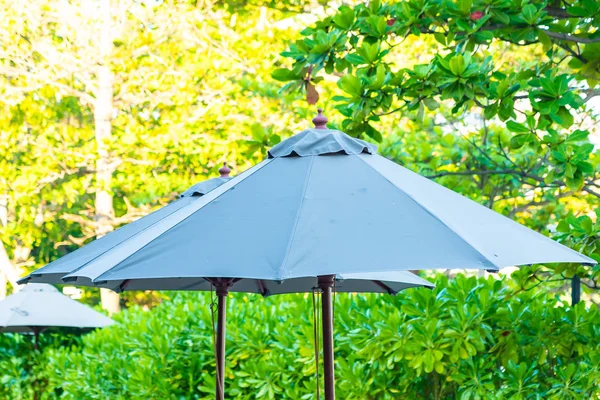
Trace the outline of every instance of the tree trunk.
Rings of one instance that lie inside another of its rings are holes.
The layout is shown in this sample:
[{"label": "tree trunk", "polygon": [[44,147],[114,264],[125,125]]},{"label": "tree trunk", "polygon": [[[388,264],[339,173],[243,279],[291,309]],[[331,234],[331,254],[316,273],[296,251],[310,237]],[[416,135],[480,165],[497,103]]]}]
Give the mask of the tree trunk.
[{"label": "tree trunk", "polygon": [[[17,284],[17,280],[19,279],[19,272],[16,268],[12,263],[9,258],[3,243],[0,240],[0,274],[3,275],[8,282],[10,282],[13,287],[13,291],[17,292],[20,288],[20,285]],[[4,293],[6,293],[6,283],[4,286]],[[0,293],[2,290],[0,288]]]},{"label": "tree trunk", "polygon": [[[19,272],[10,260],[3,243],[0,240],[0,300],[6,297],[8,291],[7,288],[9,281],[13,287],[13,291],[18,291],[20,287],[16,282],[20,276]],[[5,227],[8,223],[8,195],[0,195],[0,227]]]},{"label": "tree trunk", "polygon": [[[97,68],[97,76],[98,90],[94,110],[95,136],[98,155],[96,166],[96,186],[95,206],[96,236],[100,237],[113,230],[112,221],[114,216],[113,199],[111,192],[111,181],[114,167],[108,147],[111,136],[112,124],[113,92],[113,77],[109,61],[112,50],[112,38],[111,25],[112,25],[110,0],[101,0],[100,5],[99,52],[102,59]],[[112,314],[120,311],[119,295],[107,289],[101,289],[101,295],[102,307]]]},{"label": "tree trunk", "polygon": [[[8,222],[8,212],[7,208],[8,204],[8,197],[3,195],[0,198],[0,227],[6,226]],[[2,268],[0,266],[0,301],[6,297],[7,293],[8,278],[6,274],[4,273]]]}]

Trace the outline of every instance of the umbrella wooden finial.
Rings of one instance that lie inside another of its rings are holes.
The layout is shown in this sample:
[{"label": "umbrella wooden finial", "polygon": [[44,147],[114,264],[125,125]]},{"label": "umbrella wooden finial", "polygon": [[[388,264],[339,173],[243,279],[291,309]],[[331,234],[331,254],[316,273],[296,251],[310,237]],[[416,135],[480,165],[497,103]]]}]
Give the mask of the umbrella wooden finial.
[{"label": "umbrella wooden finial", "polygon": [[326,125],[328,121],[328,120],[322,113],[323,110],[320,107],[318,110],[318,114],[312,121],[315,126],[315,129],[328,129]]},{"label": "umbrella wooden finial", "polygon": [[223,165],[224,166],[220,168],[219,171],[221,178],[228,178],[231,171],[232,170],[228,167],[227,162],[224,162]]}]

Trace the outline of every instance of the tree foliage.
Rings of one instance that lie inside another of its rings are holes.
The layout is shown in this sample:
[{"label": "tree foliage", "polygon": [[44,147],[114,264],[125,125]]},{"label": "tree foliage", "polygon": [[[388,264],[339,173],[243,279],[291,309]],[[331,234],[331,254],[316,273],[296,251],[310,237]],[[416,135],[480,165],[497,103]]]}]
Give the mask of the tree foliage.
[{"label": "tree foliage", "polygon": [[[597,327],[598,310],[584,305],[555,307],[557,299],[547,292],[531,291],[516,294],[509,280],[458,277],[452,280],[439,276],[436,290],[413,289],[402,292],[397,296],[340,294],[336,296],[335,319],[338,396],[345,399],[536,399],[540,398],[569,399],[593,398],[600,394],[600,354],[598,344],[600,332]],[[47,385],[45,398],[79,399],[174,398],[214,399],[214,357],[209,294],[178,294],[149,313],[137,308],[124,312],[117,325],[84,336],[81,345],[59,349],[48,346],[42,357],[37,376]],[[311,295],[275,296],[265,300],[257,296],[233,295],[228,307],[227,397],[243,399],[316,399]],[[4,390],[28,390],[27,378],[3,367]]]},{"label": "tree foliage", "polygon": [[[186,187],[215,174],[223,161],[233,163],[236,173],[255,163],[269,146],[307,126],[312,113],[299,98],[298,89],[327,108],[333,126],[380,143],[380,153],[454,190],[600,260],[597,171],[599,158],[591,142],[598,119],[592,105],[598,92],[599,43],[597,2],[586,0],[563,2],[504,0],[469,1],[409,0],[344,6],[297,34],[314,16],[305,12],[312,4],[299,1],[221,1],[120,2],[113,10],[113,49],[106,59],[114,78],[112,135],[105,145],[114,168],[109,189],[115,213],[110,223],[116,228],[168,202]],[[487,399],[588,398],[598,395],[599,368],[597,308],[564,305],[564,282],[577,273],[592,290],[598,286],[598,269],[570,264],[525,267],[506,279],[439,278],[436,291],[409,291],[396,298],[338,295],[336,309],[338,394],[346,399],[383,398]],[[84,2],[0,0],[0,206],[0,238],[13,262],[24,271],[38,267],[94,239],[97,151],[94,137],[99,55],[96,51],[99,21],[95,8]],[[117,326],[88,335],[80,346],[56,336],[45,337],[43,354],[32,360],[29,338],[16,335],[0,337],[0,398],[30,398],[32,377],[47,388],[46,398],[213,398],[214,365],[208,295],[182,294],[149,312],[145,310],[161,300],[155,294],[128,294],[127,305],[140,305],[121,315]],[[241,398],[315,398],[314,353],[310,299],[299,295],[265,300],[237,295],[230,306],[228,395]],[[280,59],[274,55],[297,38]]]},{"label": "tree foliage", "polygon": [[[550,234],[599,260],[595,210],[600,196],[598,177],[598,156],[589,134],[596,134],[597,112],[592,105],[600,90],[600,14],[598,2],[587,0],[564,2],[508,0],[490,1],[464,0],[451,1],[410,0],[399,2],[372,1],[354,6],[342,6],[334,13],[302,31],[304,38],[297,40],[282,55],[291,62],[291,67],[274,70],[273,77],[287,83],[283,90],[305,90],[333,79],[342,93],[334,98],[335,107],[344,118],[338,126],[349,134],[366,136],[383,143],[383,153],[405,165],[536,229]],[[569,278],[576,274],[592,279],[585,284],[595,288],[598,275],[594,269],[572,265],[566,267],[536,270],[526,280]],[[430,43],[424,49],[419,43]]]},{"label": "tree foliage", "polygon": [[[302,8],[303,2],[279,2],[280,10],[252,4],[240,9],[233,3],[187,2],[113,2],[113,51],[101,61],[97,50],[101,24],[96,6],[88,2],[34,1],[24,2],[8,0],[1,4],[7,18],[0,18],[0,197],[7,198],[7,225],[0,227],[0,236],[14,264],[24,272],[43,265],[97,237],[96,194],[100,187],[112,195],[114,212],[110,222],[115,227],[132,221],[171,200],[192,184],[215,175],[224,161],[230,162],[236,174],[255,163],[265,147],[277,143],[281,135],[297,130],[308,114],[305,108],[290,105],[295,96],[278,96],[278,85],[269,78],[272,60],[288,38],[295,37],[292,9]],[[110,187],[104,188],[97,181],[98,152],[96,147],[94,114],[98,95],[97,63],[108,62],[113,76],[112,136],[104,143],[112,172]]]}]

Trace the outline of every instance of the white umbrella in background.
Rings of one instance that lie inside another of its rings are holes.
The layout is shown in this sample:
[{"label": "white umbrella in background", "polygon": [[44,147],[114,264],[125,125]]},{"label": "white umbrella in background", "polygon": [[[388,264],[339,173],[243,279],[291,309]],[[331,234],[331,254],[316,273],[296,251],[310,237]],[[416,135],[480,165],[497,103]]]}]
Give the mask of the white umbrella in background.
[{"label": "white umbrella in background", "polygon": [[49,328],[60,327],[86,329],[101,328],[112,324],[113,320],[83,304],[64,295],[51,285],[45,284],[27,284],[20,291],[9,296],[0,302],[0,332],[7,333],[32,333],[34,337],[34,347],[38,348],[38,337],[40,333]]},{"label": "white umbrella in background", "polygon": [[[53,286],[46,284],[27,284],[20,291],[12,294],[0,302],[0,333],[31,333],[34,337],[34,350],[36,354],[39,346],[39,335],[48,328],[64,328],[87,329],[102,328],[110,325],[114,322],[109,318],[87,306],[62,294]],[[34,400],[39,398],[39,390],[37,386],[37,380],[33,379]]]},{"label": "white umbrella in background", "polygon": [[343,291],[395,293],[406,286],[428,286],[426,282],[406,271],[421,269],[473,268],[496,271],[501,267],[536,263],[559,262],[596,263],[591,259],[404,168],[378,155],[375,145],[326,128],[327,119],[319,112],[314,129],[306,130],[282,142],[269,151],[267,159],[195,200],[179,206],[128,235],[116,236],[123,228],[102,238],[108,244],[101,253],[86,246],[76,252],[79,256],[63,262],[66,257],[36,271],[23,280],[44,282],[57,279],[55,266],[62,266],[63,281],[81,285],[107,287],[117,291],[154,289],[175,290],[216,290],[219,302],[219,316],[217,346],[217,399],[224,399],[225,299],[229,291],[255,292],[265,295],[319,289],[322,293],[325,399],[335,399],[334,380],[332,290]]}]

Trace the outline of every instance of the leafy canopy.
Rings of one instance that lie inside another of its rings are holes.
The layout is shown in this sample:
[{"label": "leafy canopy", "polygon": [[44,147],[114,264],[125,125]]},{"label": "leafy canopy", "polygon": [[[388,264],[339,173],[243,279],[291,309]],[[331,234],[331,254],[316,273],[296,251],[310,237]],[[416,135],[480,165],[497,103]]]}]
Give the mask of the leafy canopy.
[{"label": "leafy canopy", "polygon": [[[334,13],[302,31],[303,36],[282,53],[290,67],[276,69],[271,76],[285,83],[284,90],[314,90],[333,78],[342,94],[332,99],[343,119],[340,128],[352,135],[364,135],[381,142],[384,154],[407,166],[532,227],[547,233],[558,231],[557,238],[600,260],[594,210],[600,196],[597,179],[598,156],[589,138],[595,128],[597,116],[591,104],[600,91],[600,4],[592,0],[561,2],[517,0],[415,0],[382,2],[378,0],[352,6],[342,6]],[[569,266],[554,270],[565,278],[578,274],[593,276],[597,273],[590,269]]]}]

